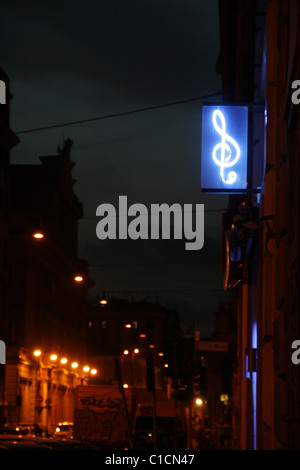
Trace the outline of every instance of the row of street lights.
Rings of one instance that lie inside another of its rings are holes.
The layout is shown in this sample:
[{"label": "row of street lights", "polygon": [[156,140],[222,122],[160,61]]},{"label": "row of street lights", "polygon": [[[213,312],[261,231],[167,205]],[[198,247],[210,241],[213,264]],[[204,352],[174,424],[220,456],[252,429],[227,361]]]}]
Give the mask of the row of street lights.
[{"label": "row of street lights", "polygon": [[[85,365],[81,368],[83,372],[88,373],[88,372],[92,375],[96,375],[97,373],[97,369],[93,368],[92,369],[89,365]],[[57,364],[58,359],[58,355],[54,353],[48,356],[49,360],[54,364]],[[76,361],[72,361],[74,362],[71,362],[71,367],[74,371],[78,370],[80,364]],[[34,350],[33,354],[36,358],[40,358],[42,355],[42,351],[39,349],[35,349],[37,350]],[[59,361],[62,366],[65,366],[69,361],[64,355]]]}]

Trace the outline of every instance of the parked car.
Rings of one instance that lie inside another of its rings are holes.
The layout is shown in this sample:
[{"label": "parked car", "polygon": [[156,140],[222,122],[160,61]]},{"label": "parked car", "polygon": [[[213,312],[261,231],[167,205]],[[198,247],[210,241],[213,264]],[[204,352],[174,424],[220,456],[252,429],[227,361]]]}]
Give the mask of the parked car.
[{"label": "parked car", "polygon": [[72,439],[73,437],[73,423],[69,422],[61,422],[56,425],[54,430],[52,434],[53,437],[58,438],[62,438],[67,439],[65,438]]},{"label": "parked car", "polygon": [[37,425],[15,424],[17,425],[5,425],[0,427],[0,437],[9,435],[14,436],[41,436],[42,434],[42,429]]}]

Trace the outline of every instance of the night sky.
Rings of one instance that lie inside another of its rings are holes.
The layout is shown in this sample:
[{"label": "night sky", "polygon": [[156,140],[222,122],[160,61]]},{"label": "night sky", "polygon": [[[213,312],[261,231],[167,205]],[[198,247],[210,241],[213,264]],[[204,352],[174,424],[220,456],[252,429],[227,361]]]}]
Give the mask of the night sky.
[{"label": "night sky", "polygon": [[[11,128],[16,132],[93,118],[188,100],[183,103],[132,114],[46,130],[19,134],[21,142],[11,153],[11,163],[40,163],[39,156],[54,154],[67,138],[73,139],[72,158],[76,165],[73,171],[76,193],[84,207],[84,217],[79,224],[79,257],[88,260],[95,286],[90,293],[91,298],[102,294],[134,300],[148,299],[178,310],[184,327],[195,326],[204,338],[214,330],[214,313],[220,300],[226,298],[223,288],[220,260],[221,238],[221,215],[227,204],[227,196],[201,193],[200,181],[201,117],[201,101],[188,99],[221,92],[221,77],[214,71],[220,48],[218,8],[218,0],[130,0],[85,1],[69,1],[56,2],[20,1],[3,2],[0,21],[1,41],[1,66],[10,78],[13,97],[11,108]],[[140,203],[150,207],[153,203],[205,204],[205,247],[199,251],[185,251],[184,240],[112,240],[100,241],[96,236],[96,210],[99,204],[110,203],[117,208],[119,195],[127,195],[129,204]],[[206,101],[220,100],[215,96]]]}]

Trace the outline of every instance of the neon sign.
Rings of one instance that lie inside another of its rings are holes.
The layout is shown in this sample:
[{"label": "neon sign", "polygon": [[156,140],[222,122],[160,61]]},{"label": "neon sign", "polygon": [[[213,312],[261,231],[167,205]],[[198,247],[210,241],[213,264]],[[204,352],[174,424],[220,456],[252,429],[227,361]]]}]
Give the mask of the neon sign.
[{"label": "neon sign", "polygon": [[202,109],[202,148],[201,171],[201,186],[203,191],[229,192],[242,192],[247,189],[247,171],[248,149],[248,106],[205,105]]}]

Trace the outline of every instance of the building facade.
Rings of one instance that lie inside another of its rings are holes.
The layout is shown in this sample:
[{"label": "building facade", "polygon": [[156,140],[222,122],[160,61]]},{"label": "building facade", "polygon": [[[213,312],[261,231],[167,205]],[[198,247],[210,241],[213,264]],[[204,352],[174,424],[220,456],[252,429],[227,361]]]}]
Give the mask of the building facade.
[{"label": "building facade", "polygon": [[[222,74],[224,99],[228,103],[246,103],[252,111],[249,129],[249,148],[250,154],[249,177],[249,191],[242,195],[230,195],[228,209],[223,218],[224,282],[225,289],[231,289],[238,322],[238,344],[237,365],[234,383],[233,410],[235,438],[235,449],[300,449],[299,380],[299,366],[291,361],[293,342],[299,338],[299,153],[299,108],[291,99],[293,82],[299,78],[299,34],[300,2],[296,0],[286,1],[237,1],[227,2],[220,0],[221,53],[218,65]],[[231,257],[237,247],[241,255],[237,258]]]}]

